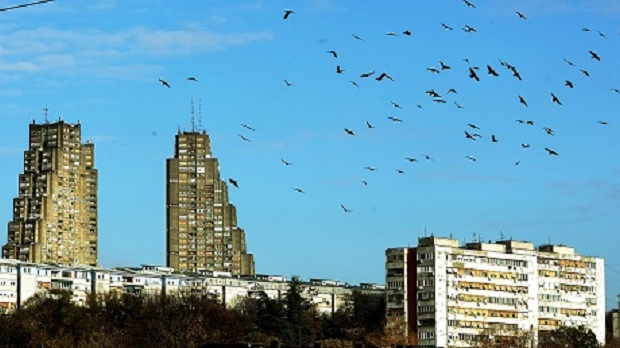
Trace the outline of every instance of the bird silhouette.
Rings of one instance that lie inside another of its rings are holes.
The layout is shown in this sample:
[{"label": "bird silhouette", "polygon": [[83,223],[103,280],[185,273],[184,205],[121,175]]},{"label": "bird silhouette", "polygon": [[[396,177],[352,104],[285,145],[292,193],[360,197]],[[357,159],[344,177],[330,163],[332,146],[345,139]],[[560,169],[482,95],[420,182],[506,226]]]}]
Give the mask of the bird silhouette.
[{"label": "bird silhouette", "polygon": [[339,75],[340,74],[344,73],[345,70],[343,69],[338,65],[336,67],[336,71]]},{"label": "bird silhouette", "polygon": [[476,81],[480,81],[480,80],[475,71],[472,67],[469,67],[469,77],[476,80]]},{"label": "bird silhouette", "polygon": [[443,104],[447,102],[443,99],[437,98],[432,101],[439,104]]},{"label": "bird silhouette", "polygon": [[362,41],[364,41],[364,39],[357,35],[353,34],[352,33],[352,37],[357,40]]},{"label": "bird silhouette", "polygon": [[473,136],[473,135],[466,131],[464,131],[466,139],[470,139],[474,141],[477,139]]},{"label": "bird silhouette", "polygon": [[499,75],[490,65],[486,65],[488,74],[493,76],[498,77]]},{"label": "bird silhouette", "polygon": [[607,121],[603,121],[600,120],[598,121],[597,122],[602,125],[606,125],[609,123]]},{"label": "bird silhouette", "polygon": [[463,1],[467,6],[471,8],[475,8],[475,5],[474,4],[467,0],[463,0]]},{"label": "bird silhouette", "polygon": [[451,88],[445,93],[447,94],[451,93],[455,93],[456,95],[457,91],[457,90],[453,88]]},{"label": "bird silhouette", "polygon": [[391,36],[399,36],[394,32],[388,32],[384,35]]},{"label": "bird silhouette", "polygon": [[285,10],[284,13],[283,18],[284,20],[288,19],[291,14],[295,13],[294,11],[290,10]]},{"label": "bird silhouette", "polygon": [[496,142],[498,142],[496,137],[493,133],[491,136],[491,141],[495,143]]},{"label": "bird silhouette", "polygon": [[281,159],[281,161],[285,166],[289,166],[294,164],[293,163],[285,160],[283,159]]},{"label": "bird silhouette", "polygon": [[568,88],[573,88],[574,86],[572,82],[568,80],[565,80],[565,86],[570,87]]},{"label": "bird silhouette", "polygon": [[241,139],[247,142],[251,142],[249,141],[251,140],[246,137],[240,134],[237,134]]},{"label": "bird silhouette", "polygon": [[390,79],[388,80],[394,81],[394,79],[386,73],[384,72],[383,72],[377,77],[376,78],[377,81],[381,81],[385,78]]},{"label": "bird silhouette", "polygon": [[586,77],[590,77],[590,76],[589,72],[583,69],[580,69],[580,73],[581,71]]},{"label": "bird silhouette", "polygon": [[234,187],[239,188],[239,186],[237,180],[230,178],[228,180]]},{"label": "bird silhouette", "polygon": [[461,29],[467,33],[477,32],[475,28],[469,25],[463,25],[465,26]]},{"label": "bird silhouette", "polygon": [[391,104],[396,108],[402,109],[401,105],[393,101],[391,101]]},{"label": "bird silhouette", "polygon": [[402,119],[397,118],[392,116],[388,116],[387,118],[392,121],[394,122],[398,122],[398,123],[402,122]]},{"label": "bird silhouette", "polygon": [[437,93],[434,89],[429,89],[431,90],[427,90],[425,93],[434,98],[440,98],[441,96],[441,95]]},{"label": "bird silhouette", "polygon": [[565,58],[564,57],[564,61],[571,66],[575,67],[576,65],[571,61]]},{"label": "bird silhouette", "polygon": [[348,81],[354,86],[357,88],[360,88],[359,84],[352,80]]},{"label": "bird silhouette", "polygon": [[594,51],[590,50],[589,52],[591,56],[591,58],[596,60],[599,61],[601,60],[600,56],[596,53]]},{"label": "bird silhouette", "polygon": [[251,131],[255,131],[256,130],[252,127],[246,124],[241,124],[241,126]]},{"label": "bird silhouette", "polygon": [[554,136],[555,134],[553,130],[554,129],[552,129],[548,127],[543,127],[543,128],[548,135]]},{"label": "bird silhouette", "polygon": [[519,102],[525,106],[527,107],[528,105],[526,101],[522,96],[518,95]]},{"label": "bird silhouette", "polygon": [[421,155],[427,160],[431,160],[432,162],[433,158],[428,155]]},{"label": "bird silhouette", "polygon": [[368,184],[368,182],[364,180],[361,181],[364,186],[367,186]]},{"label": "bird silhouette", "polygon": [[294,84],[285,79],[284,78],[284,83],[289,87],[293,87],[294,85]]},{"label": "bird silhouette", "polygon": [[469,156],[465,156],[465,158],[473,162],[476,162],[477,161],[475,157],[468,155]]},{"label": "bird silhouette", "polygon": [[555,151],[547,147],[545,147],[545,150],[549,153],[547,154],[552,155],[559,156],[558,152]]},{"label": "bird silhouette", "polygon": [[300,188],[296,187],[294,188],[293,189],[293,190],[299,193],[301,193],[305,194],[306,192]]},{"label": "bird silhouette", "polygon": [[161,78],[159,78],[159,82],[164,86],[168,88],[170,88],[171,87],[169,83]]},{"label": "bird silhouette", "polygon": [[342,204],[340,204],[340,206],[343,210],[345,213],[348,213],[353,211],[347,208]]},{"label": "bird silhouette", "polygon": [[603,38],[606,39],[607,39],[607,38],[604,33],[600,32],[602,31],[597,30],[598,35]]},{"label": "bird silhouette", "polygon": [[366,121],[366,123],[367,127],[371,129],[376,127],[374,126],[368,121]]},{"label": "bird silhouette", "polygon": [[473,124],[469,123],[471,124],[467,124],[470,128],[479,130],[480,129],[477,125]]},{"label": "bird silhouette", "polygon": [[398,172],[396,173],[403,174],[404,174],[404,170],[399,169],[395,170]]},{"label": "bird silhouette", "polygon": [[530,144],[524,143],[522,143],[521,146],[523,148],[529,148],[530,146]]},{"label": "bird silhouette", "polygon": [[432,73],[436,73],[439,74],[440,72],[441,71],[434,67],[429,67],[426,69]]},{"label": "bird silhouette", "polygon": [[444,63],[442,62],[444,61],[439,61],[441,70],[447,70],[452,68]]},{"label": "bird silhouette", "polygon": [[455,106],[459,109],[462,109],[466,107],[460,104],[455,101],[453,102]]},{"label": "bird silhouette", "polygon": [[454,29],[450,26],[444,23],[441,23],[442,27],[446,30],[452,30]]},{"label": "bird silhouette", "polygon": [[353,136],[356,134],[353,131],[347,128],[344,128],[344,131],[349,135]]},{"label": "bird silhouette", "polygon": [[194,77],[188,77],[187,80],[189,81],[198,82],[198,80]]},{"label": "bird silhouette", "polygon": [[411,36],[412,32],[408,30],[404,30],[406,31],[403,31],[403,34],[407,36]]},{"label": "bird silhouette", "polygon": [[561,102],[554,93],[551,93],[552,101],[552,102],[557,104],[561,106],[562,104]]},{"label": "bird silhouette", "polygon": [[335,58],[338,58],[337,52],[333,50],[328,51],[326,52],[331,54],[333,54],[331,55]]},{"label": "bird silhouette", "polygon": [[376,167],[366,166],[365,169],[371,171],[375,171],[378,169],[374,168]]},{"label": "bird silhouette", "polygon": [[526,19],[528,18],[519,11],[515,11],[515,12],[520,19]]},{"label": "bird silhouette", "polygon": [[405,157],[405,161],[406,160],[410,162],[418,162],[416,158],[409,157]]},{"label": "bird silhouette", "polygon": [[610,91],[617,93],[620,93],[620,89],[615,88],[611,88]]},{"label": "bird silhouette", "polygon": [[371,76],[376,72],[374,71],[370,71],[372,72],[362,73],[360,76],[360,78],[366,78]]}]

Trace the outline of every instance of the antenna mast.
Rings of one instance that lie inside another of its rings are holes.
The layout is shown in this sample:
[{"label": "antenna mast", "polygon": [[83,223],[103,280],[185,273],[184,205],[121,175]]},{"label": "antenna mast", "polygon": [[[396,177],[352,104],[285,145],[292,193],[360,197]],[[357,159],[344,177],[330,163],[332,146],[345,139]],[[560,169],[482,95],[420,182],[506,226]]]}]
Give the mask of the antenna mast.
[{"label": "antenna mast", "polygon": [[198,104],[198,123],[199,131],[202,131],[202,120],[201,103],[201,98],[199,98]]},{"label": "antenna mast", "polygon": [[46,124],[49,123],[48,120],[48,115],[49,109],[46,104],[46,106],[43,109],[45,121]]},{"label": "antenna mast", "polygon": [[191,99],[191,130],[193,133],[195,129],[194,124],[194,105],[193,96]]}]

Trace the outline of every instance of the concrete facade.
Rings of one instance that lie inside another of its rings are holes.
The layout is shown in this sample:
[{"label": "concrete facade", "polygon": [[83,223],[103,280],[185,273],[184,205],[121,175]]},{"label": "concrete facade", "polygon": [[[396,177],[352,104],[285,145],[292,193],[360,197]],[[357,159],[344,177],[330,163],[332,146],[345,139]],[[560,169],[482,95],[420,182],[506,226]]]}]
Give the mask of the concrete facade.
[{"label": "concrete facade", "polygon": [[81,144],[81,125],[59,121],[55,123],[31,124],[29,128],[29,147],[24,153],[24,172],[19,175],[19,195],[13,201],[13,218],[8,224],[8,233],[7,244],[2,247],[2,257],[35,263],[52,263],[62,265],[96,265],[98,248],[97,183],[97,171],[94,167],[94,145],[90,143]]},{"label": "concrete facade", "polygon": [[229,202],[227,183],[221,178],[217,159],[212,157],[209,136],[204,132],[183,132],[176,134],[174,157],[167,160],[166,207],[167,220],[166,235],[167,243],[166,254],[167,266],[182,271],[200,272],[204,270],[229,272],[235,275],[255,275],[254,259],[252,254],[247,253],[246,246],[245,232],[237,226],[236,207]]},{"label": "concrete facade", "polygon": [[[585,326],[593,331],[600,342],[605,342],[605,314],[604,261],[599,258],[581,256],[574,253],[574,249],[566,246],[544,245],[536,249],[532,243],[513,241],[500,241],[493,243],[470,243],[460,247],[458,240],[434,237],[418,238],[418,246],[414,248],[392,248],[386,250],[386,295],[387,315],[405,317],[410,329],[416,331],[421,347],[472,347],[494,337],[525,337],[528,346],[535,346],[540,333],[553,330],[563,326]],[[406,262],[395,265],[394,255],[401,255]],[[401,271],[395,272],[400,267]]]}]

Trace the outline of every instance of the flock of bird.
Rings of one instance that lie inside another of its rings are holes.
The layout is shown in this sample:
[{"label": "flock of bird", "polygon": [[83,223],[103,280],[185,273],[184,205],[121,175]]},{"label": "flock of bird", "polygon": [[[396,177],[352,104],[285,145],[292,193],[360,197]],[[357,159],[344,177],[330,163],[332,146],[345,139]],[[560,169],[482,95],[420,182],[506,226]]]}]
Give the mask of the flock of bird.
[{"label": "flock of bird", "polygon": [[[474,65],[467,57],[462,60],[467,69],[463,71],[471,81],[480,82],[485,78],[498,78],[504,74],[503,68],[509,76],[517,81],[521,81],[525,78],[517,67],[501,59],[497,62],[501,68],[492,63],[486,63],[480,66]],[[361,80],[372,79],[378,82],[393,82],[397,80],[385,71],[378,72],[374,70],[362,72],[358,75],[360,80],[348,80],[354,88],[360,88]],[[449,95],[457,95],[458,91],[454,88],[448,89],[445,95],[432,88],[428,88],[425,92],[434,104],[447,104]],[[464,141],[477,142],[486,137],[479,132],[481,127],[473,123],[466,123],[463,132]],[[437,59],[438,65],[426,67],[426,71],[432,74],[439,74],[458,70],[443,60]],[[423,161],[431,161],[435,159],[426,153],[417,158],[410,156],[404,156],[404,160],[411,163]],[[555,92],[550,92],[549,99],[551,104],[561,108],[564,104]],[[284,11],[282,20],[294,20],[299,14],[290,9]],[[351,75],[342,64],[335,64],[334,71],[337,75]],[[414,34],[409,30],[398,32],[386,32],[385,36],[410,36]],[[479,32],[473,25],[465,24],[461,29],[464,33],[473,34]],[[550,156],[560,156],[560,153],[549,145],[541,148]],[[518,93],[515,98],[518,103],[524,107],[530,107],[526,98]],[[589,50],[588,54],[593,61],[600,62],[603,57],[593,50]],[[344,127],[343,131],[346,136],[354,137],[358,135],[353,127]],[[338,50],[331,49],[324,52],[337,62],[339,58]],[[527,126],[535,126],[535,120],[516,119],[516,123]],[[283,79],[285,88],[292,88],[297,85],[288,78]],[[555,131],[551,128],[546,126],[541,128],[548,136],[555,136]],[[462,0],[463,4],[469,9],[476,9],[476,5],[469,0]],[[572,89],[576,86],[573,81],[566,79],[562,84],[567,88]],[[488,138],[492,144],[500,141],[498,134],[490,134]],[[388,120],[395,123],[402,123],[404,119],[393,116],[387,116]],[[526,20],[529,18],[520,11],[514,11],[519,20]],[[455,28],[445,23],[438,23],[445,31],[451,31]],[[478,162],[477,157],[468,154],[463,157],[470,162]],[[230,177],[227,181],[235,187],[239,189],[239,181]],[[251,142],[250,136],[238,133],[238,137],[245,142]],[[163,87],[171,88],[170,83],[160,77],[159,81]],[[404,109],[401,104],[392,100],[390,105],[396,109]],[[284,166],[290,166],[295,163],[283,158],[279,159]],[[247,131],[256,132],[255,128],[247,124],[240,124]],[[369,120],[365,120],[366,129],[374,129],[375,125]],[[563,62],[576,69],[577,65],[565,57]],[[451,102],[458,110],[466,107],[455,100]],[[299,187],[292,187],[293,191],[305,195],[305,190]],[[352,39],[363,42],[364,38],[356,34],[351,34]],[[353,212],[341,202],[340,207],[344,213]],[[583,68],[578,70],[585,77],[589,77],[591,73]],[[378,169],[373,166],[365,166],[365,170],[372,172]],[[521,148],[526,149],[530,148],[530,144],[523,142]],[[199,82],[195,77],[188,77],[186,81]],[[601,38],[607,38],[601,31],[595,30]],[[396,174],[404,174],[405,170],[397,168]],[[608,121],[598,120],[599,125],[607,125]],[[521,165],[521,159],[515,159],[514,165]],[[364,186],[368,185],[368,181],[365,179],[360,181]],[[590,28],[583,28],[582,32],[592,32]],[[611,88],[611,92],[620,93],[619,89]],[[422,104],[417,104],[416,108],[423,109]]]}]

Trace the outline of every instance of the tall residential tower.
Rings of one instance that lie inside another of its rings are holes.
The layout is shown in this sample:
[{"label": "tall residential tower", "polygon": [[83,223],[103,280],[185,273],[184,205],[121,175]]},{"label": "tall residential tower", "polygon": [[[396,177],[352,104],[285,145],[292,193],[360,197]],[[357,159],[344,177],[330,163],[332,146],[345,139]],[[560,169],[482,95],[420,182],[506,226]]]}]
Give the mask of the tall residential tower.
[{"label": "tall residential tower", "polygon": [[234,275],[255,275],[253,255],[246,252],[245,232],[238,227],[235,206],[229,203],[227,184],[220,177],[218,161],[211,156],[210,140],[205,131],[198,132],[194,131],[189,132],[183,131],[176,135],[174,158],[167,159],[167,228],[166,232],[167,246],[167,265],[181,271],[191,271],[195,272],[205,270],[230,272]]},{"label": "tall residential tower", "polygon": [[81,125],[66,123],[60,120],[55,123],[31,124],[29,128],[29,148],[24,153],[24,172],[19,175],[19,196],[13,200],[13,219],[8,224],[8,233],[7,244],[2,247],[2,257],[36,263],[50,263],[62,265],[97,265],[97,246],[98,242],[97,215],[97,171],[94,167],[94,145],[90,143],[81,144]]}]

